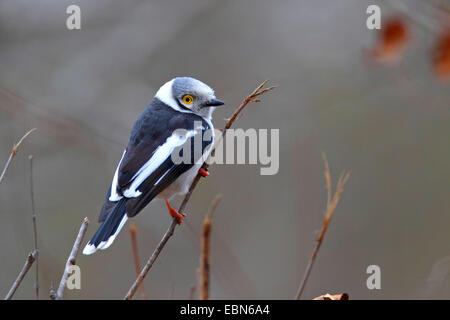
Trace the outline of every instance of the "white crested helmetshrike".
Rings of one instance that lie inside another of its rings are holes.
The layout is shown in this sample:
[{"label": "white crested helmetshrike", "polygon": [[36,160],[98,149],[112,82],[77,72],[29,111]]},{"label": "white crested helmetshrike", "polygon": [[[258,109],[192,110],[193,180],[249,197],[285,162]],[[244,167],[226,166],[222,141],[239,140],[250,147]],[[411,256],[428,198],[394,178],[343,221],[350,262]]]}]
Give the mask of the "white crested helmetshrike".
[{"label": "white crested helmetshrike", "polygon": [[[104,204],[100,213],[99,220],[102,224],[82,252],[88,256],[99,249],[107,249],[112,243],[129,217],[135,216],[151,201],[156,197],[164,199],[172,217],[176,217],[180,224],[184,215],[172,208],[168,201],[173,195],[187,193],[190,184],[198,172],[207,175],[201,168],[202,164],[199,159],[206,159],[212,149],[214,142],[214,129],[211,119],[212,113],[216,107],[225,104],[215,97],[214,90],[202,82],[190,77],[177,77],[166,83],[158,90],[154,98],[138,118],[133,127],[129,141],[116,170]],[[202,153],[197,160],[198,152],[190,153],[191,161],[174,162],[172,156],[177,148],[188,142],[193,146],[196,135],[202,135],[209,129],[211,133],[207,139],[202,138]],[[180,135],[180,128],[184,134]]]}]

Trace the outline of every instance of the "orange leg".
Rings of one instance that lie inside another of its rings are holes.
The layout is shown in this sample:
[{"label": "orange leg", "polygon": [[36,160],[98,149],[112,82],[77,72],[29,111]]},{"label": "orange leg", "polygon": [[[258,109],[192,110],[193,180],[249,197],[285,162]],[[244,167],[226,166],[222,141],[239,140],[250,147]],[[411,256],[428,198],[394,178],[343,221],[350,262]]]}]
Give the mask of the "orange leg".
[{"label": "orange leg", "polygon": [[167,206],[169,211],[169,213],[172,217],[177,219],[177,223],[180,225],[182,224],[183,218],[187,215],[178,212],[177,210],[173,208],[167,200],[165,200]]},{"label": "orange leg", "polygon": [[208,177],[209,176],[209,172],[201,168],[198,170],[198,173],[204,177]]}]

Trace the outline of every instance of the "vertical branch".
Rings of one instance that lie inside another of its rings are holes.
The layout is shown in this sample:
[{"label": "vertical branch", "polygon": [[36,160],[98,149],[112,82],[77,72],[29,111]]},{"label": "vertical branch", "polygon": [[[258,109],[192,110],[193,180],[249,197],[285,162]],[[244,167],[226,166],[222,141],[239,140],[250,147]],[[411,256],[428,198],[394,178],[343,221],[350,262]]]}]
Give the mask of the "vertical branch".
[{"label": "vertical branch", "polygon": [[13,296],[20,285],[22,281],[34,262],[36,257],[36,251],[34,251],[29,254],[25,263],[17,278],[13,284],[5,298],[5,300],[10,300]]},{"label": "vertical branch", "polygon": [[[140,263],[139,253],[137,241],[137,225],[135,224],[131,224],[129,228],[130,231],[132,248],[134,264],[135,268],[136,276],[138,276],[141,270]],[[140,287],[140,290],[141,296],[143,300],[147,300],[148,298],[145,292],[145,289],[143,283]]]},{"label": "vertical branch", "polygon": [[18,151],[18,149],[21,144],[32,132],[36,130],[36,128],[34,128],[30,130],[19,140],[20,141],[16,144],[14,144],[9,157],[2,172],[0,176],[0,185],[3,180],[7,170],[13,158],[14,158]]},{"label": "vertical branch", "polygon": [[124,299],[127,300],[132,299],[138,288],[142,283],[146,275],[149,271],[162,250],[167,242],[173,234],[177,224],[176,219],[173,219],[168,229],[161,240],[142,270],[137,278],[127,293]]},{"label": "vertical branch", "polygon": [[34,194],[33,185],[33,156],[31,155],[29,156],[30,166],[30,195],[31,199],[32,219],[33,224],[34,242],[34,247],[36,254],[35,261],[36,259],[35,266],[36,273],[35,278],[35,297],[37,301],[39,298],[39,264],[38,265],[39,255],[37,237],[37,218],[35,210]]},{"label": "vertical branch", "polygon": [[328,162],[324,153],[322,153],[325,168],[324,173],[325,178],[326,182],[327,194],[327,202],[326,211],[324,219],[322,223],[322,227],[316,240],[316,244],[309,261],[301,283],[299,287],[296,295],[296,299],[300,299],[305,287],[313,266],[319,250],[322,244],[325,234],[343,191],[344,186],[350,176],[350,171],[346,172],[342,172],[338,180],[335,192],[333,196],[332,196],[330,172]]},{"label": "vertical branch", "polygon": [[49,293],[49,296],[50,300],[56,300],[57,298],[57,294],[54,288],[54,284],[53,281],[51,281]]},{"label": "vertical branch", "polygon": [[[124,299],[127,300],[132,299],[138,288],[158,257],[168,241],[174,233],[177,224],[177,220],[175,217],[160,241],[137,278],[128,291]],[[266,80],[258,86],[253,92],[244,99],[228,120],[222,133],[221,138],[225,137],[226,130],[230,128],[246,106],[251,102],[255,103],[260,101],[258,97],[267,92],[273,90],[275,86],[264,88],[264,87],[268,80]],[[189,190],[182,202],[178,211],[179,212],[183,212],[190,198],[192,193],[202,176],[197,174],[190,186]],[[205,171],[209,167],[207,159],[202,167]]]},{"label": "vertical branch", "polygon": [[200,265],[198,274],[199,278],[199,285],[198,283],[199,291],[199,300],[209,300],[210,259],[210,248],[211,238],[212,220],[212,216],[223,196],[219,194],[215,198],[212,203],[208,212],[204,217],[203,226],[201,237],[201,244]]},{"label": "vertical branch", "polygon": [[64,272],[61,279],[55,298],[58,300],[62,299],[64,291],[69,275],[70,267],[75,265],[78,252],[83,239],[88,227],[89,220],[85,217],[81,226],[73,247],[68,259],[67,260]]}]

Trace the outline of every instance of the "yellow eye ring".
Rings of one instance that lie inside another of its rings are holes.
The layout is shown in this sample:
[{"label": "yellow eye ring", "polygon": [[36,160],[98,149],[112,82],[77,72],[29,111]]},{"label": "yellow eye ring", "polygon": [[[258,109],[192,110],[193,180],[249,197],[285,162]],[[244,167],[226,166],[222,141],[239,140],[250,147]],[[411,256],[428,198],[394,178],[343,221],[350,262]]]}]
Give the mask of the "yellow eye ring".
[{"label": "yellow eye ring", "polygon": [[187,94],[188,95],[184,95],[182,98],[183,102],[187,105],[189,105],[193,103],[194,99],[191,95]]}]

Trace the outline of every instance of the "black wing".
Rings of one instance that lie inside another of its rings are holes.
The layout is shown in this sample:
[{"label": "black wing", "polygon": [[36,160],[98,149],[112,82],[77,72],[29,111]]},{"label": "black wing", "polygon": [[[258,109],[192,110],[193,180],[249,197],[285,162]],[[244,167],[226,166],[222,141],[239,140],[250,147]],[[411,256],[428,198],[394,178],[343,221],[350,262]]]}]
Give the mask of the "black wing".
[{"label": "black wing", "polygon": [[[183,173],[190,169],[195,162],[194,155],[194,136],[190,137],[191,149],[191,163],[174,164],[169,153],[162,153],[161,149],[169,140],[175,130],[182,129],[189,131],[194,130],[195,121],[201,122],[201,133],[203,134],[212,127],[201,117],[191,113],[184,113],[177,111],[155,98],[139,117],[133,128],[129,142],[124,155],[118,167],[116,185],[114,179],[100,214],[99,221],[103,222],[118,201],[110,201],[111,191],[117,195],[117,200],[122,197],[127,198],[127,216],[134,216],[156,196],[173,182]],[[158,155],[158,165],[151,170],[144,170],[147,163]],[[202,152],[213,142],[213,136],[210,140],[202,141]],[[133,191],[138,192],[133,195]]]}]

